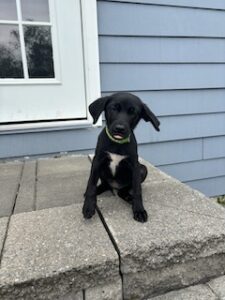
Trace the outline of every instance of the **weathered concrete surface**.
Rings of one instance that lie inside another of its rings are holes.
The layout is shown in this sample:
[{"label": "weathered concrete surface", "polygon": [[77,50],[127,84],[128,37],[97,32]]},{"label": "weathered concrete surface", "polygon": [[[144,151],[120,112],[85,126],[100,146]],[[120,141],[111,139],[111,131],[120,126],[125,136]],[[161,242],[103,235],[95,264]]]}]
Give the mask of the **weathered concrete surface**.
[{"label": "weathered concrete surface", "polygon": [[144,182],[145,183],[155,183],[159,182],[161,183],[165,181],[169,181],[173,180],[177,182],[177,180],[169,175],[163,172],[159,169],[155,167],[145,160],[140,157],[139,158],[139,162],[143,164],[147,167],[148,173],[148,174]]},{"label": "weathered concrete surface", "polygon": [[143,188],[144,205],[149,214],[149,222],[141,224],[133,220],[131,206],[116,197],[113,200],[105,198],[99,199],[98,204],[108,227],[118,247],[121,258],[121,270],[123,274],[124,294],[125,299],[143,299],[141,297],[157,294],[158,290],[163,287],[164,292],[172,287],[178,288],[199,282],[200,280],[224,274],[225,270],[225,210],[218,205],[182,184],[175,180],[166,180],[164,174],[160,183],[160,173],[156,182],[146,181]]},{"label": "weathered concrete surface", "polygon": [[218,299],[214,293],[205,285],[199,284],[201,285],[198,285],[190,287],[177,291],[173,291],[163,295],[152,298],[150,299],[153,300],[218,300]]},{"label": "weathered concrete surface", "polygon": [[21,299],[64,299],[63,296],[73,292],[78,292],[82,289],[88,288],[96,285],[96,283],[103,285],[112,281],[118,277],[118,256],[102,224],[96,214],[92,220],[84,221],[81,211],[82,206],[78,204],[69,206],[42,210],[34,212],[17,214],[12,216],[5,245],[0,272],[0,300]]},{"label": "weathered concrete surface", "polygon": [[224,300],[225,298],[225,276],[221,276],[221,277],[214,279],[209,282],[208,283],[208,284],[211,289],[219,298],[219,299]]},{"label": "weathered concrete surface", "polygon": [[149,222],[142,224],[133,220],[131,206],[116,197],[113,199],[103,199],[99,201],[99,207],[118,247],[120,251],[122,260],[122,271],[126,273],[146,270],[150,267],[153,269],[163,267],[169,263],[181,263],[201,257],[222,253],[225,249],[225,239],[225,220],[219,219],[182,210],[168,207],[161,206],[157,204],[145,203],[145,207],[149,213]]},{"label": "weathered concrete surface", "polygon": [[80,292],[76,293],[78,292],[73,293],[75,292],[71,292],[63,296],[63,298],[60,297],[59,300],[85,300],[83,296],[83,292],[81,290]]},{"label": "weathered concrete surface", "polygon": [[152,270],[141,272],[134,273],[124,274],[123,279],[124,299],[130,299],[134,300],[144,299],[148,296],[152,296],[167,292],[169,290],[175,290],[195,284],[200,283],[204,278],[204,281],[208,279],[219,275],[224,274],[225,256],[223,255],[218,255],[208,258],[202,258],[195,261],[186,262],[181,264],[176,264],[166,267],[160,269]]},{"label": "weathered concrete surface", "polygon": [[60,158],[52,159],[40,159],[38,162],[37,178],[38,176],[37,184],[36,209],[50,208],[50,207],[70,205],[70,204],[83,202],[83,195],[85,191],[88,178],[90,170],[90,162],[87,156],[68,156]]},{"label": "weathered concrete surface", "polygon": [[207,198],[205,195],[198,191],[193,189],[174,178],[164,173],[147,162],[142,159],[139,160],[146,165],[148,170],[148,175],[145,181],[142,185],[143,193],[146,202],[157,203],[160,205],[182,209],[187,211],[199,213],[199,214],[209,216],[221,218],[225,217],[224,216],[224,209],[217,203],[211,199]]},{"label": "weathered concrete surface", "polygon": [[[133,220],[131,206],[109,193],[105,193],[98,197],[98,205],[105,221],[104,227],[97,214],[91,220],[85,221],[81,213],[84,193],[91,166],[88,157],[67,156],[55,159],[40,159],[37,163],[33,161],[19,162],[0,165],[0,184],[4,193],[0,200],[7,215],[11,213],[15,198],[17,199],[13,213],[57,206],[69,206],[24,213],[12,216],[2,257],[2,265],[0,269],[0,300],[40,299],[77,300],[94,300],[121,300],[122,289],[119,274],[119,259],[106,230],[110,231],[111,237],[119,251],[121,263],[120,267],[123,274],[123,299],[138,300],[153,297],[173,289],[177,289],[205,281],[225,273],[225,209],[219,205],[148,164],[149,174],[143,186],[143,195],[145,207],[149,214],[149,222],[141,224]],[[210,289],[222,297],[224,289],[223,279],[213,280],[208,284],[183,291],[182,297],[192,299],[200,287],[202,299],[207,299]],[[4,240],[8,219],[0,217],[0,251]],[[16,193],[19,186],[17,198]]]},{"label": "weathered concrete surface", "polygon": [[27,212],[35,210],[35,187],[36,181],[35,183],[36,169],[36,161],[25,161],[24,164],[23,171],[20,183],[20,185],[17,198],[15,207],[14,212],[15,213]]},{"label": "weathered concrete surface", "polygon": [[85,292],[85,300],[122,300],[122,283],[118,273],[118,279],[115,281],[110,283],[110,284],[102,286],[98,286],[93,288],[87,289]]},{"label": "weathered concrete surface", "polygon": [[0,217],[7,216],[11,215],[13,208],[17,191],[18,191],[19,184],[23,163],[21,162],[12,162],[8,163],[0,163],[0,189],[1,193],[0,198]]},{"label": "weathered concrete surface", "polygon": [[[2,249],[6,233],[8,221],[8,217],[3,217],[5,218],[0,218],[0,254],[2,251]],[[0,265],[1,263],[1,257],[0,259]]]}]

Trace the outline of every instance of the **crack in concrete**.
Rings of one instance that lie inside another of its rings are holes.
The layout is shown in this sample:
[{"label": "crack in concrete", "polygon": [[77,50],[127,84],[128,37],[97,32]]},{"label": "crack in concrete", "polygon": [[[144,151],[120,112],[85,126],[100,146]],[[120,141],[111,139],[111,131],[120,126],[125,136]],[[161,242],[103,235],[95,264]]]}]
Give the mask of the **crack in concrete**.
[{"label": "crack in concrete", "polygon": [[39,168],[38,160],[36,160],[35,165],[35,176],[34,191],[34,197],[33,210],[36,211],[37,209],[37,190],[38,174],[38,166]]},{"label": "crack in concrete", "polygon": [[23,162],[20,173],[17,187],[11,211],[7,222],[5,234],[2,245],[2,248],[0,252],[0,269],[1,267],[3,256],[5,245],[8,235],[10,221],[15,209],[16,203],[20,188],[21,184],[21,180],[23,175],[25,162]]},{"label": "crack in concrete", "polygon": [[123,281],[123,274],[121,270],[121,256],[120,251],[112,234],[105,220],[103,215],[100,210],[98,206],[96,207],[100,220],[101,220],[104,227],[114,247],[114,248],[118,255],[119,261],[119,274],[121,278],[122,286],[122,299],[124,299],[124,291],[123,286],[124,288]]},{"label": "crack in concrete", "polygon": [[216,297],[217,300],[220,300],[221,299],[219,295],[213,290],[209,284],[209,282],[206,282],[205,285]]}]

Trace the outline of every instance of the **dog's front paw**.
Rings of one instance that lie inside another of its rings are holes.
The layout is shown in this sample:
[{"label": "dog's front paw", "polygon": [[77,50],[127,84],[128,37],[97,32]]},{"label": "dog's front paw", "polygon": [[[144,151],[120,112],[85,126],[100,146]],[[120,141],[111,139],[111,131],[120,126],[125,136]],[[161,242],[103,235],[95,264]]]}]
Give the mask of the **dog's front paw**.
[{"label": "dog's front paw", "polygon": [[95,213],[96,206],[95,203],[89,203],[85,202],[83,206],[82,213],[83,211],[83,215],[85,219],[90,219]]},{"label": "dog's front paw", "polygon": [[142,209],[144,210],[134,210],[133,212],[133,216],[135,220],[142,223],[147,222],[148,218],[148,214],[147,214],[146,210]]}]

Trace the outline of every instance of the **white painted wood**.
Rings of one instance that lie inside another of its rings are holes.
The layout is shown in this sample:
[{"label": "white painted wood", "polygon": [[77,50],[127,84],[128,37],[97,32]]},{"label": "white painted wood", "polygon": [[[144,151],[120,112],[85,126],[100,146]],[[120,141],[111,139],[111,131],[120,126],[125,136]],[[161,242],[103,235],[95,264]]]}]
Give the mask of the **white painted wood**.
[{"label": "white painted wood", "polygon": [[[59,0],[50,0],[50,21],[48,25],[52,25],[52,40],[56,79],[0,79],[1,96],[0,103],[0,122],[10,122],[36,120],[42,120],[73,119],[80,118],[84,120],[78,121],[69,121],[72,126],[87,124],[91,124],[91,118],[86,107],[100,95],[99,65],[98,52],[97,18],[96,4],[95,0],[76,0],[68,0],[66,5]],[[48,126],[46,122],[41,122],[40,124],[18,125],[10,125],[4,126],[4,130],[28,128],[42,128]],[[48,125],[52,127],[58,126],[58,124],[65,125],[67,123],[59,121]],[[46,22],[21,22],[21,26],[26,23],[38,24],[46,25]]]},{"label": "white painted wood", "polygon": [[90,126],[90,122],[89,120],[85,120],[73,121],[67,120],[69,121],[60,121],[44,122],[30,123],[18,124],[14,123],[10,125],[1,125],[0,128],[0,135],[5,134],[22,133],[50,131],[54,130],[55,131],[68,130],[81,128],[85,128]]},{"label": "white painted wood", "polygon": [[[84,56],[85,73],[86,95],[87,102],[87,106],[99,97],[100,97],[100,79],[99,60],[98,37],[97,12],[97,0],[81,0],[82,23],[83,31]],[[101,116],[95,126],[102,126],[102,118]],[[87,116],[91,123],[92,121],[92,117],[87,109]]]},{"label": "white painted wood", "polygon": [[21,52],[23,64],[23,71],[25,79],[27,79],[29,78],[28,71],[27,59],[26,54],[25,45],[24,36],[22,20],[21,4],[20,0],[16,0],[17,6],[17,10],[18,22],[19,32],[20,42]]}]

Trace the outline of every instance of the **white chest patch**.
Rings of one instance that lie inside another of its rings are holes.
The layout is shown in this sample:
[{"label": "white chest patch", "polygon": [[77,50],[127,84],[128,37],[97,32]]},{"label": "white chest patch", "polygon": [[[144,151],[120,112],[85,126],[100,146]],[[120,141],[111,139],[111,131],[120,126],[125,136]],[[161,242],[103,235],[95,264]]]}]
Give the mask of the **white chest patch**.
[{"label": "white chest patch", "polygon": [[128,156],[125,156],[113,153],[108,152],[108,153],[110,157],[111,161],[109,166],[113,176],[115,176],[116,172],[116,169],[120,162]]}]

